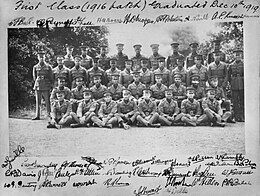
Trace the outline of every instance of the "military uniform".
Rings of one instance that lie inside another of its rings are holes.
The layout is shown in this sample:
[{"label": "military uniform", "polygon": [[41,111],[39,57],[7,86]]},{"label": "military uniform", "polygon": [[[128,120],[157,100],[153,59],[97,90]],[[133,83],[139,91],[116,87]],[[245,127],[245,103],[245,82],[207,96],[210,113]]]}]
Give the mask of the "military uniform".
[{"label": "military uniform", "polygon": [[136,83],[138,82],[135,82],[131,83],[128,87],[128,88],[131,92],[133,97],[134,97],[138,100],[141,96],[142,98],[142,94],[143,90],[144,89],[146,88],[144,84],[140,82]]},{"label": "military uniform", "polygon": [[116,101],[120,100],[122,97],[122,92],[124,88],[125,90],[124,86],[123,86],[120,84],[113,84],[109,87],[108,88],[108,92],[110,92],[112,96],[112,99]]},{"label": "military uniform", "polygon": [[126,54],[122,53],[123,48],[124,44],[120,43],[119,43],[115,45],[119,48],[122,48],[121,51],[120,51],[114,56],[117,60],[117,68],[122,71],[125,69],[125,61],[129,60],[128,59],[128,56]]},{"label": "military uniform", "polygon": [[[177,102],[172,99],[173,98],[169,99],[165,98],[161,100],[158,106],[159,119],[160,123],[164,125],[168,125],[169,126],[174,124],[174,122],[179,122],[181,118],[181,117],[179,114],[179,108]],[[168,93],[168,91],[172,91],[170,90],[169,90],[165,92]],[[170,92],[171,94],[173,93],[171,92]]]},{"label": "military uniform", "polygon": [[[137,105],[135,101],[130,99],[127,100],[123,98],[123,99],[120,100],[117,105],[117,113],[115,115],[117,118],[117,122],[118,120],[119,125],[123,126],[123,123],[132,124],[134,123],[138,114],[139,114],[137,109]],[[129,94],[131,94],[131,92],[127,89],[125,89],[123,90]]]},{"label": "military uniform", "polygon": [[225,88],[226,88],[227,84],[228,74],[227,65],[223,62],[219,62],[219,64],[217,64],[214,62],[212,62],[208,67],[208,76],[209,78],[216,77],[217,77],[219,82],[218,85],[219,86]]},{"label": "military uniform", "polygon": [[221,40],[219,39],[215,39],[214,41],[213,39],[214,47],[214,48],[212,52],[208,54],[208,58],[207,56],[208,62],[207,60],[208,65],[212,63],[213,61],[214,63],[214,54],[215,52],[219,52],[220,54],[220,61],[225,62],[226,62],[226,57],[225,53],[220,50],[220,44]]},{"label": "military uniform", "polygon": [[[160,66],[159,64],[159,68],[154,71],[153,73],[154,77],[156,76],[154,75],[161,75],[162,77],[162,83],[167,86],[171,85],[170,84],[170,71],[162,65]],[[164,65],[165,61],[165,59],[166,58],[162,57],[158,59],[159,63],[163,63]],[[155,78],[153,79],[155,82]]]},{"label": "military uniform", "polygon": [[118,61],[114,58],[111,58],[110,61],[111,68],[106,71],[107,77],[107,82],[108,80],[107,86],[109,87],[112,83],[112,75],[120,75],[121,71],[120,70],[116,68],[116,61]]},{"label": "military uniform", "polygon": [[191,50],[192,50],[190,54],[186,57],[186,68],[187,70],[195,64],[195,58],[198,54],[197,51],[198,43],[194,42],[196,43],[191,43],[190,46]]},{"label": "military uniform", "polygon": [[[213,98],[208,97],[202,100],[202,107],[204,111],[204,114],[198,119],[197,123],[200,124],[203,122],[208,122],[212,123],[213,126],[219,126],[224,127],[225,125],[226,124],[222,124],[221,121],[227,121],[227,119],[231,116],[231,112],[225,112],[224,115],[220,105],[220,104],[217,99],[216,100],[214,96]],[[215,89],[211,88],[207,88],[207,91],[211,91],[209,92],[215,93]]]},{"label": "military uniform", "polygon": [[[71,105],[69,100],[64,99],[62,100],[54,100],[51,107],[51,120],[48,125],[47,128],[61,128],[61,126],[70,125],[73,121],[73,117],[76,117],[76,114],[71,112]],[[58,94],[64,94],[64,92],[60,91],[55,92]]]},{"label": "military uniform", "polygon": [[74,59],[72,55],[72,54],[74,47],[66,44],[66,47],[67,53],[64,57],[64,61],[63,62],[66,68],[67,67],[68,69],[72,69],[70,68],[74,67],[75,63],[74,64]]},{"label": "military uniform", "polygon": [[172,70],[170,82],[171,81],[175,80],[173,78],[173,77],[175,74],[179,74],[183,77],[181,77],[182,83],[185,87],[187,84],[186,80],[187,82],[187,72],[185,68],[183,66],[181,69],[177,66],[176,68]]},{"label": "military uniform", "polygon": [[[97,74],[100,74],[101,76],[101,84],[103,85],[107,85],[108,81],[107,80],[107,76],[106,72],[95,64],[93,67],[88,70],[87,71],[87,79],[88,77],[87,85],[88,87],[92,87],[94,85],[93,80],[94,77],[93,76]],[[94,58],[94,63],[97,63],[98,61],[98,59],[96,58]]]},{"label": "military uniform", "polygon": [[[140,125],[149,126],[161,127],[160,126],[160,124],[154,124],[158,121],[159,115],[157,112],[157,107],[155,102],[150,98],[146,99],[147,98],[142,98],[141,100],[140,98],[138,105],[138,109],[140,114],[137,116],[137,120]],[[148,92],[151,93],[149,89],[144,89],[144,93]]]},{"label": "military uniform", "polygon": [[105,71],[109,69],[110,67],[110,63],[109,65],[110,58],[104,54],[105,55],[100,55],[98,56],[99,60],[99,64],[100,68],[104,70]]},{"label": "military uniform", "polygon": [[90,88],[90,89],[92,93],[93,99],[97,101],[101,101],[101,99],[103,99],[104,94],[107,90],[107,87],[101,84],[99,85],[95,85]]},{"label": "military uniform", "polygon": [[133,81],[133,76],[131,72],[131,70],[128,70],[127,69],[123,70],[120,74],[120,83],[126,88],[128,88],[129,84],[131,84]]},{"label": "military uniform", "polygon": [[149,57],[149,61],[147,62],[149,62],[148,67],[151,71],[153,71],[157,69],[158,69],[159,65],[159,60],[158,59],[164,56],[161,55],[159,54],[154,54]]},{"label": "military uniform", "polygon": [[[103,102],[105,103],[102,103],[98,112],[98,116],[101,120],[101,122],[102,126],[110,128],[117,123],[117,117],[115,115],[117,111],[117,103],[113,100],[112,99],[109,103]],[[111,96],[111,94],[110,93],[106,93],[104,96]]]},{"label": "military uniform", "polygon": [[[196,126],[197,124],[197,118],[201,116],[201,110],[199,102],[193,98],[187,98],[181,102],[181,112],[182,118],[181,116],[181,121],[189,125]],[[188,87],[187,89],[187,93],[189,91],[193,91],[194,93],[194,89],[192,87]]]},{"label": "military uniform", "polygon": [[164,98],[165,96],[165,91],[167,90],[167,86],[163,84],[157,84],[157,83],[153,85],[150,87],[150,89],[152,92],[152,97],[158,100],[160,100]]},{"label": "military uniform", "polygon": [[[228,76],[231,87],[232,97],[233,106],[234,110],[235,117],[237,121],[244,121],[244,62],[241,60],[235,60],[230,66],[228,72]],[[236,50],[238,51],[234,51],[239,54],[238,55],[244,51],[240,50]]]},{"label": "military uniform", "polygon": [[140,71],[140,81],[147,87],[151,86],[154,82],[153,79],[154,75],[153,77],[153,72],[148,69],[143,69],[143,67]]},{"label": "military uniform", "polygon": [[195,65],[193,65],[188,71],[187,75],[187,79],[188,79],[187,85],[191,85],[191,84],[190,80],[189,80],[192,75],[198,74],[200,77],[200,86],[204,87],[204,88],[206,87],[206,83],[208,80],[208,72],[206,67],[202,65],[200,66],[202,67],[199,67]]},{"label": "military uniform", "polygon": [[86,88],[84,86],[78,87],[80,86],[77,86],[71,90],[71,99],[70,99],[72,103],[72,111],[75,112],[76,112],[78,105],[84,98],[83,95],[83,93]]},{"label": "military uniform", "polygon": [[[173,93],[173,99],[177,101],[178,105],[180,106],[180,105],[183,99],[184,100],[186,97],[186,87],[180,83],[179,85],[175,83],[171,84],[171,86],[170,84],[169,89],[171,89]],[[174,81],[175,79],[176,78],[177,78],[181,79],[181,75],[179,74],[175,74],[174,77]]]},{"label": "military uniform", "polygon": [[[52,88],[53,78],[53,74],[51,66],[43,61],[43,62],[40,63],[40,62],[33,67],[33,78],[35,82],[34,85],[33,89],[35,90],[36,102],[36,117],[32,119],[35,120],[36,120],[40,119],[40,110],[41,98],[43,95],[46,105],[47,113],[50,114],[50,109],[51,111],[50,104],[50,89]],[[39,53],[38,51],[38,55],[42,56],[46,53],[44,51],[40,51]]]},{"label": "military uniform", "polygon": [[[61,77],[65,78],[66,82],[66,86],[69,86],[70,80],[70,70],[62,64],[59,65],[53,69],[54,83],[54,87],[57,87],[58,78]],[[57,57],[57,59],[60,58],[64,59],[63,58],[63,56],[61,57]]]},{"label": "military uniform", "polygon": [[56,92],[57,93],[59,91],[63,91],[64,93],[64,99],[69,100],[70,100],[71,96],[71,92],[69,88],[67,87],[58,87],[60,86],[56,87],[52,90],[50,98],[50,102],[52,103],[56,100],[57,100]]},{"label": "military uniform", "polygon": [[99,122],[97,115],[96,117],[95,111],[97,107],[97,102],[96,102],[91,99],[87,101],[85,100],[79,103],[77,110],[77,116],[79,117],[79,121],[81,125],[86,125],[92,122],[96,124],[101,127],[100,120]]},{"label": "military uniform", "polygon": [[86,83],[87,79],[87,72],[85,68],[81,66],[74,66],[70,71],[70,77],[72,81],[71,89],[75,88],[76,86],[76,78],[78,77],[82,77],[84,81],[84,85]]},{"label": "military uniform", "polygon": [[93,65],[93,61],[92,56],[91,58],[88,54],[87,56],[87,46],[82,43],[80,47],[81,49],[81,54],[82,52],[81,57],[81,66],[85,68],[86,70],[90,69]]},{"label": "military uniform", "polygon": [[[141,67],[141,60],[146,57],[142,55],[141,56],[140,51],[139,53],[137,52],[135,53],[137,54],[130,59],[134,62],[133,63],[132,70],[135,71],[140,71]],[[139,44],[137,44],[133,46],[136,51],[138,51],[136,50],[141,51],[141,47],[143,47]]]},{"label": "military uniform", "polygon": [[177,50],[173,51],[173,54],[169,56],[168,57],[166,63],[167,69],[171,71],[175,68],[177,67],[177,59],[179,58],[183,58],[184,60],[184,56],[178,52],[178,48],[179,44],[174,42],[174,43],[171,44],[172,48],[174,48]]}]

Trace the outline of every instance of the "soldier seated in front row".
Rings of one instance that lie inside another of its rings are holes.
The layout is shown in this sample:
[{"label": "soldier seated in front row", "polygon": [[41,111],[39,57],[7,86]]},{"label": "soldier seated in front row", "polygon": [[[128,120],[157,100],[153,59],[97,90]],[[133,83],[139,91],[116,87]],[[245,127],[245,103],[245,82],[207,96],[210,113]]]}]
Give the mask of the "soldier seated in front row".
[{"label": "soldier seated in front row", "polygon": [[173,99],[172,90],[169,90],[169,89],[165,91],[165,98],[161,100],[158,106],[158,110],[160,117],[159,115],[159,120],[162,125],[166,125],[170,126],[175,124],[173,123],[177,123],[181,121],[181,117],[182,117],[179,113],[179,108],[177,102],[174,100]]},{"label": "soldier seated in front row", "polygon": [[54,100],[51,107],[51,117],[50,122],[48,122],[47,128],[55,128],[59,129],[63,127],[61,126],[68,126],[77,118],[75,113],[71,112],[71,104],[69,100],[64,99],[65,96],[64,91],[57,91],[56,94],[58,100]]},{"label": "soldier seated in front row", "polygon": [[106,127],[111,129],[117,122],[117,117],[115,117],[115,113],[117,112],[117,105],[116,101],[112,100],[112,97],[110,92],[106,92],[104,95],[104,103],[102,103],[98,112],[98,116],[100,120],[102,127]]},{"label": "soldier seated in front row", "polygon": [[187,125],[196,126],[197,124],[197,120],[199,116],[200,118],[201,112],[200,105],[198,101],[194,99],[195,91],[195,89],[191,87],[187,87],[187,99],[183,100],[181,104],[181,112],[182,118],[181,116],[181,121]]},{"label": "soldier seated in front row", "polygon": [[143,92],[143,98],[139,100],[138,108],[140,114],[137,116],[138,126],[155,127],[159,127],[161,126],[160,123],[157,123],[159,116],[158,112],[157,114],[157,110],[156,103],[150,98],[151,94],[151,93],[150,89],[144,89]]},{"label": "soldier seated in front row", "polygon": [[130,100],[131,95],[131,91],[128,89],[124,89],[123,92],[123,99],[119,101],[119,102],[117,105],[117,112],[115,115],[117,118],[117,122],[118,120],[119,127],[123,127],[125,129],[129,129],[132,124],[136,121],[136,118],[139,113],[137,109],[137,106],[135,101],[131,99]]},{"label": "soldier seated in front row", "polygon": [[204,114],[200,117],[199,118],[197,122],[199,124],[207,122],[209,122],[211,126],[218,126],[223,127],[226,125],[223,123],[221,123],[223,116],[223,112],[221,108],[220,104],[215,97],[215,89],[214,89],[210,87],[206,89],[207,93],[207,97],[202,101],[202,107],[204,111]]},{"label": "soldier seated in front row", "polygon": [[96,115],[95,111],[97,107],[98,104],[91,98],[92,95],[90,90],[86,88],[85,90],[84,88],[83,95],[84,99],[79,103],[77,110],[77,115],[78,119],[76,124],[71,124],[72,129],[73,128],[85,126],[88,127],[92,124],[90,123],[95,123],[97,126],[102,127],[100,121]]},{"label": "soldier seated in front row", "polygon": [[78,104],[84,99],[83,95],[83,91],[86,89],[83,84],[84,82],[84,81],[83,77],[79,76],[78,77],[77,76],[75,80],[76,84],[76,87],[71,90],[71,96],[70,100],[72,104],[72,111],[76,113],[77,112]]},{"label": "soldier seated in front row", "polygon": [[65,95],[64,99],[69,100],[70,100],[71,96],[71,93],[69,88],[64,85],[66,85],[66,81],[65,77],[61,76],[58,77],[58,82],[57,87],[53,88],[52,93],[51,91],[50,102],[52,103],[56,100],[57,100],[56,92],[57,93],[59,91],[64,91],[64,97]]}]

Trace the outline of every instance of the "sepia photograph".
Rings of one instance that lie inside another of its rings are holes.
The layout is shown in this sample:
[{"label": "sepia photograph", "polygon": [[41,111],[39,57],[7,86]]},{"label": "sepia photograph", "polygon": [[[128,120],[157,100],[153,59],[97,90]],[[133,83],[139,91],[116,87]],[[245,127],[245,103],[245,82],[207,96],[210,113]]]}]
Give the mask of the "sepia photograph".
[{"label": "sepia photograph", "polygon": [[232,22],[181,24],[158,24],[144,28],[138,28],[134,25],[130,25],[123,28],[119,25],[99,26],[23,28],[8,28],[8,84],[9,116],[9,151],[13,152],[19,144],[26,148],[25,156],[38,156],[42,157],[82,155],[83,153],[103,156],[111,154],[124,154],[130,156],[134,156],[142,154],[200,154],[215,155],[221,153],[245,153],[245,115],[244,92],[244,59],[243,21]]}]

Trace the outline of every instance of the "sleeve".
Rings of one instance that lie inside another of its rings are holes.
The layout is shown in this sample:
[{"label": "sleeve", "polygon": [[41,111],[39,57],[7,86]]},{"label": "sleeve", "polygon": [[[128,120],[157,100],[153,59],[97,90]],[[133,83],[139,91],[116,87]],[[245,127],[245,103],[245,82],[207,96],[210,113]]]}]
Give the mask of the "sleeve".
[{"label": "sleeve", "polygon": [[170,66],[170,56],[168,56],[166,62],[166,66],[168,70]]},{"label": "sleeve", "polygon": [[157,107],[155,101],[151,102],[153,103],[152,106],[153,106],[152,109],[152,113],[153,115],[156,111],[157,113]]},{"label": "sleeve", "polygon": [[161,115],[163,115],[163,104],[164,100],[161,100],[158,106],[158,113]]},{"label": "sleeve", "polygon": [[66,110],[65,116],[69,116],[72,110],[72,106],[70,102],[68,100],[67,107],[67,112]]},{"label": "sleeve", "polygon": [[55,92],[56,92],[55,88],[54,88],[51,93],[50,97],[50,101],[51,103],[54,102],[54,101],[56,97]]},{"label": "sleeve", "polygon": [[184,99],[181,103],[181,113],[187,114],[186,113],[185,101]]},{"label": "sleeve", "polygon": [[53,85],[54,81],[54,77],[53,72],[50,64],[49,66],[48,64],[49,68],[48,72],[49,78],[49,79],[52,85]]},{"label": "sleeve", "polygon": [[198,100],[197,102],[196,115],[196,116],[200,116],[201,114],[200,102]]},{"label": "sleeve", "polygon": [[205,100],[204,98],[202,101],[202,109],[204,110],[208,108],[209,108],[207,102],[206,98]]},{"label": "sleeve", "polygon": [[71,92],[68,88],[67,93],[67,100],[70,100],[71,98],[72,93]]},{"label": "sleeve", "polygon": [[173,101],[175,102],[175,109],[174,114],[176,114],[177,115],[180,111],[177,101]]},{"label": "sleeve", "polygon": [[142,101],[140,101],[138,105],[138,110],[141,115],[141,116],[145,116],[144,112],[143,111],[142,104],[143,106]]},{"label": "sleeve", "polygon": [[71,95],[70,99],[75,99],[74,93],[72,88],[70,95]]},{"label": "sleeve", "polygon": [[94,112],[96,110],[97,106],[97,102],[93,102],[90,107],[89,112]]},{"label": "sleeve", "polygon": [[117,103],[115,101],[114,104],[111,110],[111,114],[115,114],[117,111]]},{"label": "sleeve", "polygon": [[117,106],[117,110],[118,114],[121,114],[121,103],[118,103]]},{"label": "sleeve", "polygon": [[83,108],[83,102],[82,102],[78,104],[77,112],[77,116],[80,117],[82,117],[83,113],[82,115],[83,110],[82,112]]},{"label": "sleeve", "polygon": [[104,113],[103,111],[104,109],[104,103],[102,103],[98,111],[98,115],[99,117],[103,117]]},{"label": "sleeve", "polygon": [[52,105],[51,103],[51,113],[50,114],[52,119],[55,119],[56,117],[56,104],[55,101]]}]

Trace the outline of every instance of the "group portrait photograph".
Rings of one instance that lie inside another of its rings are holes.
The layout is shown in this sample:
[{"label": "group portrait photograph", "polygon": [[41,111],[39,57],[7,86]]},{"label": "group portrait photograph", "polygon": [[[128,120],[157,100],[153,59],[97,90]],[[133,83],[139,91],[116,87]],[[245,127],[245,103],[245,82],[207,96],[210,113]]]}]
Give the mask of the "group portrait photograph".
[{"label": "group portrait photograph", "polygon": [[245,122],[244,65],[244,54],[243,21],[232,22],[181,24],[158,24],[144,28],[134,25],[122,26],[116,24],[107,26],[93,26],[22,28],[8,28],[8,81],[9,125],[9,146],[10,152],[19,145],[26,146],[25,156],[67,156],[85,153],[91,153],[102,156],[113,153],[129,155],[170,153],[179,154],[190,154],[203,153],[208,154],[231,153],[240,153],[245,152]]}]

